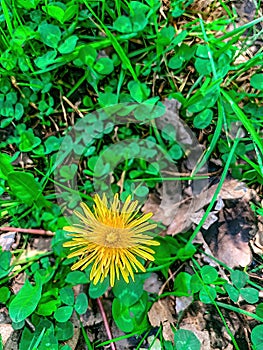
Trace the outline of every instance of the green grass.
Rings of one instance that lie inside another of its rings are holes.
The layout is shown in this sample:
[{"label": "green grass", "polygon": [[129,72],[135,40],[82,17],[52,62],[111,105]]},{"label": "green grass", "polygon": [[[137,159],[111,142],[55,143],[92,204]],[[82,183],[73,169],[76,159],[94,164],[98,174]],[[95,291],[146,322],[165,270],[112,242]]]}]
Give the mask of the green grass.
[{"label": "green grass", "polygon": [[[71,316],[74,310],[80,320],[87,308],[83,295],[72,297],[71,292],[75,285],[84,283],[89,301],[103,296],[108,287],[107,281],[95,287],[89,279],[89,269],[76,273],[69,270],[75,259],[66,260],[68,251],[61,245],[69,238],[63,229],[82,199],[92,208],[93,192],[119,193],[123,202],[130,194],[142,204],[164,182],[181,181],[183,187],[188,181],[209,180],[209,176],[202,173],[202,169],[211,167],[211,159],[217,159],[223,165],[216,167],[220,178],[212,200],[205,209],[205,213],[197,227],[174,237],[169,236],[159,237],[160,246],[156,248],[156,260],[147,265],[147,274],[136,274],[135,283],[126,284],[120,280],[121,292],[116,289],[110,294],[114,321],[125,334],[113,340],[98,340],[92,344],[81,322],[82,336],[88,349],[101,348],[125,338],[138,336],[138,349],[146,340],[153,348],[159,340],[163,348],[168,350],[177,345],[181,336],[193,341],[192,350],[200,349],[198,339],[191,333],[182,333],[179,320],[173,331],[176,345],[164,340],[162,324],[155,329],[150,324],[147,314],[154,302],[171,295],[180,296],[178,289],[181,284],[181,294],[214,306],[228,331],[235,349],[239,349],[240,345],[228,328],[222,308],[251,317],[258,322],[249,336],[253,347],[257,349],[262,320],[262,303],[256,297],[261,287],[250,276],[250,267],[240,273],[245,282],[241,288],[228,265],[219,262],[230,279],[213,278],[219,270],[210,270],[209,283],[205,281],[204,267],[196,257],[196,253],[205,254],[193,241],[214,206],[219,192],[227,177],[231,176],[258,190],[263,186],[262,101],[263,94],[262,49],[241,63],[235,62],[260,36],[255,32],[251,38],[245,37],[263,18],[257,18],[229,32],[227,27],[236,20],[232,9],[221,0],[222,15],[210,22],[204,13],[201,19],[191,7],[192,1],[171,1],[169,9],[161,8],[158,0],[132,1],[83,1],[73,0],[61,2],[46,0],[16,1],[2,0],[0,4],[0,45],[1,49],[0,68],[0,210],[1,226],[10,226],[29,230],[21,236],[17,249],[0,252],[0,302],[8,309],[14,328],[23,330],[19,348],[24,349],[43,348],[45,342],[52,343],[54,349],[70,350],[64,343],[73,337]],[[160,131],[157,126],[164,110],[163,103],[165,98],[176,99],[181,103],[180,117],[202,145],[202,150],[189,174],[180,176],[164,172],[172,166],[180,171],[191,150],[177,129],[176,117]],[[50,251],[24,256],[34,239],[29,229],[40,229],[54,232]],[[145,279],[155,272],[164,284],[170,272],[175,275],[162,293],[152,295],[143,290]],[[241,308],[230,291],[247,298],[247,303],[256,306],[256,312],[250,313]],[[21,291],[16,297],[11,289],[14,278],[22,274],[27,279]],[[184,271],[184,266],[194,264],[191,274]],[[253,205],[256,213],[263,213],[258,203]],[[155,235],[166,227],[160,223]],[[200,285],[196,290],[193,285],[198,278]],[[78,308],[82,297],[86,307]],[[238,132],[232,133],[236,124],[240,125]],[[225,302],[218,301],[223,294]],[[28,325],[33,324],[35,332]]]}]

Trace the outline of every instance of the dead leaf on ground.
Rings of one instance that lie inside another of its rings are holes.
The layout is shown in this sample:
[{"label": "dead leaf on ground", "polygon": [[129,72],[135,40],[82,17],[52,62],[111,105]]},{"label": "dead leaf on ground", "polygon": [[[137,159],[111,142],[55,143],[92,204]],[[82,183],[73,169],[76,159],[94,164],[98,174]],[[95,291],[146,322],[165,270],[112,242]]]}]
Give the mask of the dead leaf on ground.
[{"label": "dead leaf on ground", "polygon": [[171,328],[171,327],[175,322],[176,321],[172,313],[173,307],[172,302],[170,298],[164,298],[154,303],[148,313],[148,316],[150,324],[154,327],[159,327],[161,324],[163,327],[163,335],[164,339],[169,341],[173,341],[174,337],[174,334]]},{"label": "dead leaf on ground", "polygon": [[145,280],[144,284],[143,289],[149,293],[156,294],[158,294],[162,285],[161,279],[160,281],[156,273],[152,273],[150,277]]},{"label": "dead leaf on ground", "polygon": [[215,256],[221,261],[228,264],[231,268],[240,266],[244,267],[250,264],[252,257],[251,249],[248,244],[255,231],[255,217],[248,203],[243,200],[227,200],[225,206],[219,213],[219,220],[206,230],[202,230],[204,238],[208,244],[214,256]]},{"label": "dead leaf on ground", "polygon": [[4,323],[0,324],[0,334],[2,338],[3,345],[5,345],[7,341],[10,337],[14,331],[14,330],[11,324],[7,324]]},{"label": "dead leaf on ground", "polygon": [[0,235],[0,245],[2,248],[2,250],[9,251],[14,243],[15,241],[16,232],[7,232]]},{"label": "dead leaf on ground", "polygon": [[183,296],[179,297],[176,297],[176,305],[175,309],[177,314],[181,313],[187,309],[190,306],[193,301],[193,296]]},{"label": "dead leaf on ground", "polygon": [[[156,119],[156,125],[159,131],[165,132],[166,129],[169,125],[169,132],[173,131],[176,136],[176,140],[187,156],[182,165],[189,176],[195,167],[198,160],[202,156],[203,150],[201,146],[198,142],[195,136],[188,126],[180,119],[179,115],[180,103],[174,99],[170,100],[166,99],[163,102],[166,108],[165,114],[161,117]],[[182,190],[182,181],[178,180],[172,181],[163,181],[162,187],[160,190],[160,195],[158,199],[153,196],[151,198],[152,201],[145,204],[143,210],[155,212],[154,220],[163,222],[167,226],[171,223],[175,215],[181,208],[179,207],[182,202],[183,191]],[[161,173],[163,177],[177,176],[183,172],[177,168],[173,162],[168,161],[165,168]],[[202,180],[194,180],[192,183],[192,191],[195,193],[200,193],[207,184],[208,180]],[[199,172],[200,175],[207,171],[205,166]],[[152,210],[148,209],[152,206]]]},{"label": "dead leaf on ground", "polygon": [[[218,195],[216,204],[203,225],[201,230],[206,241],[214,256],[226,263],[231,267],[243,266],[247,266],[251,261],[252,256],[249,244],[250,239],[254,237],[257,231],[255,215],[250,207],[249,201],[253,200],[258,202],[258,197],[255,191],[246,187],[245,184],[233,179],[227,179],[224,183]],[[165,208],[158,207],[158,199],[155,195],[150,196],[143,208],[144,213],[151,211],[154,213],[153,220],[160,221],[167,226],[166,234],[173,235],[184,232],[190,229],[194,229],[200,222],[205,212],[205,208],[211,202],[218,184],[212,186],[198,195],[183,199],[177,206],[173,206],[173,217],[168,218],[162,213],[167,212]],[[167,224],[170,220],[171,224]]]}]

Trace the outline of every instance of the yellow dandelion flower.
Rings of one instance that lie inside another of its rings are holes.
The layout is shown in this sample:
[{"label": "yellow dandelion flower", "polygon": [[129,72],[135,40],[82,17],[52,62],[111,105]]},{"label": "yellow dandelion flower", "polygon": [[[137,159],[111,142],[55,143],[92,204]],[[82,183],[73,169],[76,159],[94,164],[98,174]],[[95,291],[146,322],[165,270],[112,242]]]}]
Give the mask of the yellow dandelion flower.
[{"label": "yellow dandelion flower", "polygon": [[70,247],[73,252],[68,255],[68,258],[80,256],[79,260],[72,266],[72,270],[80,269],[82,270],[92,263],[93,265],[90,274],[90,278],[96,286],[99,281],[101,282],[110,274],[110,285],[114,287],[115,279],[119,280],[120,274],[122,275],[124,280],[129,283],[129,275],[134,281],[134,273],[139,271],[146,272],[145,268],[135,256],[152,261],[154,252],[149,246],[154,246],[159,245],[159,242],[153,240],[152,237],[143,233],[155,228],[156,224],[147,223],[153,213],[144,214],[136,217],[139,211],[138,205],[138,201],[131,201],[131,195],[126,200],[122,207],[117,193],[109,207],[107,199],[104,193],[101,199],[99,195],[94,196],[94,214],[84,202],[80,204],[84,212],[85,216],[76,211],[74,212],[80,219],[82,223],[77,225],[64,227],[64,230],[71,232],[72,240],[64,243],[63,247]]}]

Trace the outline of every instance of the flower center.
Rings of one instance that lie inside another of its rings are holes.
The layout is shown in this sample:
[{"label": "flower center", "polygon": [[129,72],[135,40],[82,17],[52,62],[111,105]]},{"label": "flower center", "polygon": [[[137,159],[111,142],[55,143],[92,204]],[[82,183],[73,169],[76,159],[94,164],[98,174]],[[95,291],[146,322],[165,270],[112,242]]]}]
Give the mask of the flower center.
[{"label": "flower center", "polygon": [[121,228],[107,227],[104,232],[102,230],[101,232],[96,238],[96,243],[98,243],[107,247],[112,248],[125,248],[131,245],[131,240],[129,230]]},{"label": "flower center", "polygon": [[119,233],[115,230],[111,230],[110,232],[106,233],[105,240],[106,242],[110,244],[117,243],[120,237],[119,238]]}]

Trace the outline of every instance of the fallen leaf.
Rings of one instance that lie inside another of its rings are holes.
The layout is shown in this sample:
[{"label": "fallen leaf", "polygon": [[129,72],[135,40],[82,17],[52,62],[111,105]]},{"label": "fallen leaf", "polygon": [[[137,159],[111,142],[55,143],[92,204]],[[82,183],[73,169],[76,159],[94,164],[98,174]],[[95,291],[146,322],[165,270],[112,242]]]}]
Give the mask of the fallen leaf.
[{"label": "fallen leaf", "polygon": [[178,314],[184,311],[190,306],[193,301],[193,296],[184,296],[180,297],[176,297],[176,305],[175,309],[177,314]]},{"label": "fallen leaf", "polygon": [[[156,125],[159,131],[165,133],[165,129],[170,131],[166,131],[175,135],[176,141],[180,146],[186,155],[186,160],[183,161],[187,170],[187,174],[190,174],[196,166],[198,160],[202,156],[203,150],[201,146],[192,131],[183,121],[179,116],[180,103],[176,100],[172,99],[172,100],[165,99],[162,103],[166,106],[166,111],[164,115],[156,119]],[[151,197],[152,202],[147,202],[142,210],[147,212],[151,211],[155,214],[153,220],[160,221],[167,226],[171,224],[175,216],[181,214],[182,210],[180,206],[183,200],[182,181],[180,180],[176,180],[174,181],[164,181],[160,190],[160,197],[156,200],[160,202],[157,206],[155,197]],[[167,177],[184,175],[181,171],[178,170],[176,164],[169,160],[166,163],[166,167],[161,171],[162,176]],[[191,185],[192,187],[193,193],[200,193],[208,183],[207,179],[203,180],[194,180]],[[205,165],[199,172],[198,175],[201,175],[207,172]]]},{"label": "fallen leaf", "polygon": [[244,267],[250,264],[252,257],[251,248],[250,250],[249,243],[250,239],[254,236],[255,229],[255,217],[247,201],[234,199],[225,201],[225,206],[219,213],[219,220],[207,230],[202,230],[203,235],[205,240],[209,246],[214,256],[223,262],[228,264],[231,268],[240,266]]},{"label": "fallen leaf", "polygon": [[[169,199],[167,206],[160,206],[161,201],[156,195],[151,194],[141,210],[146,213],[151,212],[154,214],[152,218],[153,220],[161,222],[168,227],[167,232],[168,235],[174,235],[185,232],[194,226],[192,224],[198,224],[202,218],[202,213],[204,213],[204,208],[211,202],[218,184],[216,184],[194,196],[184,198],[180,203],[174,203]],[[243,183],[233,179],[230,179],[225,181],[218,195],[214,211],[210,213],[210,216],[204,224],[203,228],[208,228],[216,218],[213,214],[224,207],[224,200],[242,199],[247,201],[258,198],[255,191],[246,187]],[[161,202],[165,204],[165,201]]]},{"label": "fallen leaf", "polygon": [[5,324],[0,324],[0,334],[2,338],[3,344],[4,345],[5,345],[7,341],[10,337],[14,331],[14,330],[11,324],[7,324],[3,323]]},{"label": "fallen leaf", "polygon": [[162,285],[162,282],[158,279],[158,275],[156,273],[152,273],[150,277],[145,280],[144,284],[143,289],[149,293],[156,294],[158,294]]},{"label": "fallen leaf", "polygon": [[16,232],[7,232],[0,235],[0,245],[2,248],[2,250],[9,251],[14,243],[15,241]]},{"label": "fallen leaf", "polygon": [[154,303],[148,313],[148,316],[150,324],[154,327],[159,327],[161,324],[163,327],[163,335],[164,339],[169,341],[173,341],[174,337],[174,334],[171,328],[171,325],[174,325],[175,321],[174,317],[172,314],[173,306],[170,298],[165,298],[161,299]]}]

